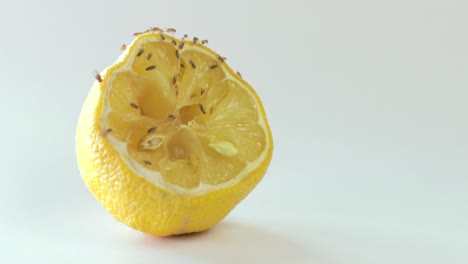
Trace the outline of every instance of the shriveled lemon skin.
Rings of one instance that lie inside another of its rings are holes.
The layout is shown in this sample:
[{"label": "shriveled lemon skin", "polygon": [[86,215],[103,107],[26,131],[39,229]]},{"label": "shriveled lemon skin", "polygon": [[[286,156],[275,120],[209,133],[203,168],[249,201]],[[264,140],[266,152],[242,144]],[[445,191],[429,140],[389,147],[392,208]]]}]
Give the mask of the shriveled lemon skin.
[{"label": "shriveled lemon skin", "polygon": [[[78,122],[76,134],[76,151],[79,168],[83,180],[96,199],[101,202],[108,212],[119,221],[135,229],[151,235],[164,236],[203,231],[208,229],[219,222],[242,200],[248,195],[264,176],[272,157],[273,145],[270,129],[266,127],[270,144],[266,158],[257,168],[233,185],[224,188],[198,195],[184,195],[163,189],[154,185],[128,168],[118,152],[111,145],[102,134],[102,129],[99,125],[99,119],[101,115],[103,90],[106,82],[100,83],[96,81],[93,85],[83,106]],[[258,101],[262,115],[267,120],[260,101]],[[115,66],[107,70],[112,71]],[[105,71],[101,74],[105,76]]]}]

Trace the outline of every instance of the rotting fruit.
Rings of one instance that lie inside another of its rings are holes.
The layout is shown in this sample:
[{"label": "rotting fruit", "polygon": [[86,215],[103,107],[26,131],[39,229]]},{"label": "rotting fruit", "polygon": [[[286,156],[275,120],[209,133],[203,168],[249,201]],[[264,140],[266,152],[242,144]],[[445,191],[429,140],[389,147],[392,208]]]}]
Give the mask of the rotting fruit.
[{"label": "rotting fruit", "polygon": [[242,200],[246,197],[263,177],[272,158],[273,146],[272,136],[262,103],[253,88],[226,64],[226,59],[205,46],[206,40],[180,38],[173,37],[174,29],[165,31],[154,28],[137,36],[129,46],[122,46],[123,53],[115,63],[102,72],[96,75],[96,79],[83,106],[76,132],[76,152],[82,178],[92,193],[115,218],[133,228],[149,234],[163,236],[203,231],[218,223]]}]

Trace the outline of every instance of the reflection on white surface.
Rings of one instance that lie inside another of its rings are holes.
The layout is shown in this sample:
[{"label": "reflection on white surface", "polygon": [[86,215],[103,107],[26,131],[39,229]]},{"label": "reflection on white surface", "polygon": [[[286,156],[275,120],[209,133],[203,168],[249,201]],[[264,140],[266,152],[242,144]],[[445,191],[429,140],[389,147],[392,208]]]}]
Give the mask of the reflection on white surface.
[{"label": "reflection on white surface", "polygon": [[67,220],[68,224],[60,226],[53,221],[48,223],[58,225],[51,231],[38,228],[37,232],[30,233],[23,230],[10,230],[9,243],[4,245],[12,249],[3,253],[0,260],[20,262],[33,261],[40,263],[67,261],[74,263],[86,262],[92,255],[94,264],[109,261],[120,263],[151,263],[155,261],[169,263],[312,263],[320,264],[413,263],[464,263],[468,256],[455,246],[421,236],[415,238],[410,235],[392,234],[383,231],[352,227],[305,223],[296,220],[292,226],[290,222],[258,221],[235,219],[230,219],[205,232],[166,238],[148,236],[125,227],[104,214],[98,213],[98,215],[73,219],[62,219],[58,221]]},{"label": "reflection on white surface", "polygon": [[159,248],[162,252],[167,252],[174,256],[182,256],[201,263],[272,263],[276,262],[281,263],[297,263],[304,262],[325,263],[309,248],[294,240],[294,238],[280,233],[257,226],[228,221],[219,225],[208,232],[177,237],[166,238],[142,237],[140,241],[145,248]]}]

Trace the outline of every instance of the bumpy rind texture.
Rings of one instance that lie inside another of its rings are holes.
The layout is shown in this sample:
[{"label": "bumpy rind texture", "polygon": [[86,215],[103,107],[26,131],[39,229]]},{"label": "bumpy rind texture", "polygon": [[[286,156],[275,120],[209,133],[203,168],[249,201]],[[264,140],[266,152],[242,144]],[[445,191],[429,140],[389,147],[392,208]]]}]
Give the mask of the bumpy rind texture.
[{"label": "bumpy rind texture", "polygon": [[[108,212],[118,220],[133,228],[152,235],[164,236],[204,231],[221,221],[234,207],[250,193],[263,177],[270,163],[273,150],[273,144],[271,134],[269,134],[270,148],[266,159],[260,166],[237,183],[222,189],[198,195],[184,195],[163,189],[152,184],[128,168],[118,152],[114,150],[103,134],[98,120],[101,115],[103,88],[106,82],[100,83],[96,81],[93,85],[85,102],[79,120],[76,133],[76,152],[81,176],[94,197],[101,202]],[[261,102],[258,100],[264,118],[266,118]],[[107,73],[103,72],[103,76]]]}]

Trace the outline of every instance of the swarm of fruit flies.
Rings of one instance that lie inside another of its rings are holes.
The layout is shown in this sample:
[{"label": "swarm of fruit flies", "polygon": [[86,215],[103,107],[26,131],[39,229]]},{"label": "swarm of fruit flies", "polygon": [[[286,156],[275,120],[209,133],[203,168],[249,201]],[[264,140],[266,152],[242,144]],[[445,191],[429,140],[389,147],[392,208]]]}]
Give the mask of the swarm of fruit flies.
[{"label": "swarm of fruit flies", "polygon": [[[158,27],[151,27],[143,32],[136,32],[131,35],[136,37],[143,34],[151,32],[155,32],[160,33],[159,37],[161,41],[167,41],[163,34],[165,33],[173,35],[177,32],[175,28],[170,28],[162,29]],[[156,144],[154,136],[152,136],[157,129],[157,127],[151,127],[147,132],[148,136],[148,140],[144,141],[142,144],[143,147],[149,148],[153,148],[159,144]],[[188,39],[188,35],[185,33],[178,44],[176,40],[171,39],[171,43],[176,47],[175,55],[178,60],[180,56],[179,51],[185,47],[185,40]],[[192,42],[193,45],[201,44],[203,45],[208,43],[208,40],[201,40],[197,37],[193,37]],[[135,102],[130,102],[129,106],[135,109],[139,110],[142,115],[143,113],[141,109]],[[95,78],[100,84],[103,80],[102,76],[97,71],[96,70],[95,74]],[[144,69],[147,71],[151,71],[157,69],[157,65],[151,64]],[[108,134],[112,132],[112,128],[107,128],[102,131],[102,136],[106,136]],[[145,54],[145,50],[143,48],[137,51],[136,57],[140,57]],[[199,104],[199,109],[202,114],[206,114],[206,110],[203,104]],[[221,64],[225,62],[226,58],[218,54],[217,58]],[[190,67],[194,69],[198,66],[193,62],[195,61],[189,60]],[[168,120],[176,120],[177,116],[173,114],[168,115]],[[152,53],[149,53],[144,56],[146,56],[146,60],[150,61],[152,57]],[[210,66],[209,68],[213,70],[219,67],[218,63]],[[147,160],[142,160],[143,163],[151,167],[152,163]],[[175,85],[177,81],[177,75],[174,75],[172,81],[173,85]],[[127,46],[126,44],[123,44],[120,49],[122,52],[126,50]],[[181,63],[180,65],[181,69],[185,67],[185,65]],[[242,78],[242,76],[239,71],[235,72]],[[205,91],[202,89],[200,95],[203,95]]]},{"label": "swarm of fruit flies", "polygon": [[[136,37],[143,34],[151,32],[159,32],[161,40],[165,41],[165,37],[164,37],[163,33],[175,34],[177,30],[173,28],[166,28],[165,30],[158,27],[150,27],[143,32],[136,32],[131,35]],[[188,34],[184,34],[182,40],[178,45],[178,50],[176,50],[176,57],[179,58],[179,50],[183,49],[185,44],[184,40],[188,38]],[[207,44],[209,40],[201,40],[197,37],[193,37],[193,44],[201,43],[202,44]],[[95,78],[100,84],[102,81],[102,77],[97,70],[95,72]],[[148,71],[156,69],[156,65],[151,65],[146,68],[147,72]],[[122,52],[126,50],[127,46],[126,44],[122,44],[120,51]],[[227,58],[219,56],[217,56],[221,63]],[[138,57],[144,53],[144,50],[142,48],[137,54]],[[190,64],[194,69],[197,66],[190,60]],[[147,56],[147,60],[151,59],[152,55],[150,52]],[[177,46],[177,41],[173,40],[170,41],[175,45],[173,46]],[[218,65],[213,65],[210,69],[215,69]],[[240,73],[238,72],[237,74],[242,77]],[[174,77],[175,81],[176,81],[176,77]]]}]

